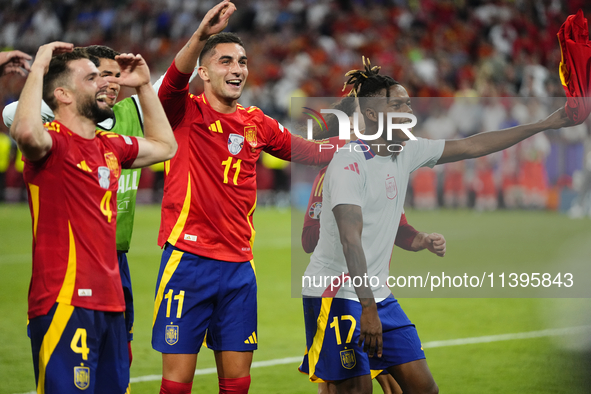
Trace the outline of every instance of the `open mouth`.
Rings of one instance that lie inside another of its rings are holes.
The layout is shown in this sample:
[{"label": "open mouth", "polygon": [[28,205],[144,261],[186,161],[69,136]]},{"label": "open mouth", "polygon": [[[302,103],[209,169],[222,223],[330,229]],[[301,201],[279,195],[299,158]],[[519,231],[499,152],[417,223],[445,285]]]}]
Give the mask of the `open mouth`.
[{"label": "open mouth", "polygon": [[239,88],[242,84],[242,80],[236,79],[232,79],[227,81],[226,80],[226,84],[231,85],[231,86]]},{"label": "open mouth", "polygon": [[96,101],[98,102],[105,103],[107,99],[107,95],[106,92],[99,92],[96,97]]}]

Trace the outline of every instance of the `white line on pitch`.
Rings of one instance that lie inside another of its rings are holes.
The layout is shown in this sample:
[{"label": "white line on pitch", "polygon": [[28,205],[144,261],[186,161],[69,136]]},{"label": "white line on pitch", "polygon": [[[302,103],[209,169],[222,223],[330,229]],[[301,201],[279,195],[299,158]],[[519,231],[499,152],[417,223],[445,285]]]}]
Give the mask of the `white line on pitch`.
[{"label": "white line on pitch", "polygon": [[[559,336],[584,333],[587,332],[591,333],[591,326],[580,326],[574,327],[560,328],[526,332],[463,338],[437,341],[432,341],[423,343],[423,348],[434,348],[455,346],[472,344],[487,343],[511,340]],[[302,356],[292,357],[262,361],[256,361],[252,363],[251,369],[263,367],[287,364],[298,363],[302,361]],[[158,381],[162,379],[162,375],[145,375],[147,376],[134,377],[130,379],[131,383]],[[204,375],[217,373],[216,368],[197,369],[194,375]],[[24,394],[36,394],[35,390]]]}]

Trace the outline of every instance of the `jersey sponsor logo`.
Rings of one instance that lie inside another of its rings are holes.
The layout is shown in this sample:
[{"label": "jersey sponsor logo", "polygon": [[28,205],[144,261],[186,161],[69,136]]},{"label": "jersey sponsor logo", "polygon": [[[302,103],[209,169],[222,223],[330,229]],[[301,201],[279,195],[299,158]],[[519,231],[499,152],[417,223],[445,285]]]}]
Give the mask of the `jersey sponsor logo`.
[{"label": "jersey sponsor logo", "polygon": [[198,240],[196,239],[199,238],[195,235],[185,234],[184,237],[185,240],[192,241],[194,242]]},{"label": "jersey sponsor logo", "polygon": [[315,219],[319,219],[320,213],[321,215],[322,206],[322,202],[316,202],[311,205],[308,213],[310,218]]},{"label": "jersey sponsor logo", "polygon": [[394,177],[390,177],[386,179],[386,183],[385,183],[387,195],[388,199],[392,199],[396,198],[397,194],[397,186]]},{"label": "jersey sponsor logo", "polygon": [[83,297],[87,297],[92,296],[92,289],[78,289],[78,296]]},{"label": "jersey sponsor logo", "polygon": [[179,327],[176,325],[167,325],[166,328],[165,335],[165,339],[166,343],[172,346],[173,345],[177,343],[179,338]]},{"label": "jersey sponsor logo", "polygon": [[121,173],[121,169],[119,165],[118,160],[114,153],[112,152],[108,152],[104,154],[105,160],[108,167],[113,173],[115,177],[116,178],[120,178],[119,177]]},{"label": "jersey sponsor logo", "polygon": [[239,153],[242,149],[244,145],[244,136],[243,136],[236,134],[230,134],[228,141],[228,149],[231,154],[235,155]]},{"label": "jersey sponsor logo", "polygon": [[215,122],[211,124],[208,128],[209,130],[215,133],[223,133],[223,131],[220,120],[216,120]]},{"label": "jersey sponsor logo", "polygon": [[348,170],[358,173],[356,174],[360,174],[360,173],[357,161],[356,163],[355,161],[354,163],[349,165],[349,166],[344,167],[344,170]]},{"label": "jersey sponsor logo", "polygon": [[110,175],[111,171],[107,167],[101,166],[99,167],[98,168],[98,178],[100,187],[105,189],[109,189],[110,185]]},{"label": "jersey sponsor logo", "polygon": [[356,359],[354,350],[352,349],[347,349],[349,350],[344,350],[340,352],[341,363],[343,367],[347,369],[351,369],[355,367],[356,363]]},{"label": "jersey sponsor logo", "polygon": [[79,367],[74,367],[74,382],[76,387],[82,390],[86,390],[89,386],[90,374],[90,369],[87,367],[81,366]]},{"label": "jersey sponsor logo", "polygon": [[124,140],[127,145],[133,145],[133,143],[130,137],[122,135],[122,136]]},{"label": "jersey sponsor logo", "polygon": [[252,147],[256,147],[258,143],[257,140],[257,127],[255,126],[248,126],[244,128],[244,135],[246,140],[251,146]]}]

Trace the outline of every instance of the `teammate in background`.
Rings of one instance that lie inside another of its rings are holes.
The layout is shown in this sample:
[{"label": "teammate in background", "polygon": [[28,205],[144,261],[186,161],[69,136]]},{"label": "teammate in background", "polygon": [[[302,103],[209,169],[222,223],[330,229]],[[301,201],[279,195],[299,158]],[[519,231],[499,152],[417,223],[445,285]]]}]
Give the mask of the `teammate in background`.
[{"label": "teammate in background", "polygon": [[28,61],[32,59],[30,55],[17,50],[7,51],[0,52],[0,77],[11,74],[17,73],[23,76],[27,76],[24,70],[30,71],[30,67]]},{"label": "teammate in background", "polygon": [[[55,42],[40,47],[22,92],[11,131],[25,159],[24,179],[28,188],[29,202],[33,223],[33,270],[29,293],[29,326],[38,392],[74,393],[84,389],[88,392],[125,392],[129,381],[129,366],[124,317],[125,305],[115,248],[117,206],[115,197],[122,168],[138,168],[169,159],[176,153],[177,145],[160,103],[150,85],[150,71],[140,55],[123,54],[115,58],[121,70],[120,85],[135,87],[145,115],[145,138],[121,136],[96,129],[96,124],[114,115],[107,101],[109,81],[115,81],[114,77],[103,78],[86,51],[67,43]],[[43,97],[55,114],[56,121],[43,125],[38,119]]]},{"label": "teammate in background", "polygon": [[[324,179],[327,167],[323,167],[315,178],[309,200],[304,220],[302,235],[302,245],[305,253],[312,253],[318,242],[320,227],[320,217],[322,209],[322,196],[324,184]],[[395,245],[405,250],[416,251],[426,249],[441,257],[445,256],[446,245],[445,238],[440,234],[435,233],[429,234],[418,231],[408,223],[403,211],[395,241]],[[385,394],[399,394],[403,392],[392,376],[386,371],[372,371],[372,375],[377,380]],[[331,137],[338,134],[338,125],[336,116],[328,113],[325,117],[328,133],[318,136],[319,128],[314,128],[316,139]],[[358,111],[357,100],[353,97],[344,97],[334,108],[343,112],[351,118],[354,111]],[[336,386],[331,382],[319,382],[318,387],[318,394],[336,394]],[[359,128],[364,129],[360,124]]]},{"label": "teammate in background", "polygon": [[[117,193],[117,227],[116,231],[117,253],[126,307],[125,316],[130,364],[132,360],[131,342],[133,338],[134,310],[130,272],[127,257],[132,234],[137,190],[141,173],[140,167],[133,169],[122,169],[119,179],[119,187]],[[109,82],[106,93],[105,103],[113,109],[113,118],[105,119],[96,126],[102,130],[128,136],[143,136],[143,130],[142,115],[138,97],[134,96],[115,103],[121,86],[116,82]],[[84,48],[99,70],[101,77],[111,76],[118,78],[122,72],[115,58],[120,54],[109,47],[95,45]],[[3,117],[6,126],[10,128],[19,102],[14,102],[4,108]],[[41,117],[44,123],[54,121],[54,113],[43,100],[41,110]]]},{"label": "teammate in background", "polygon": [[[198,354],[207,329],[207,346],[214,351],[221,393],[247,393],[250,385],[250,368],[253,352],[257,347],[257,321],[256,282],[252,251],[254,239],[253,215],[256,204],[256,162],[263,150],[282,159],[317,165],[329,163],[334,151],[319,152],[318,144],[291,135],[287,129],[255,107],[245,108],[237,103],[248,75],[247,59],[244,47],[238,36],[222,32],[235,8],[234,4],[224,0],[209,11],[192,37],[176,56],[161,85],[159,95],[180,147],[179,152],[165,168],[165,182],[159,243],[164,249],[156,287],[152,346],[163,355],[163,376],[160,393],[190,393]],[[188,80],[199,58],[198,72],[204,83],[204,93],[196,97],[188,93]]]},{"label": "teammate in background", "polygon": [[[401,130],[395,130],[388,141],[384,135],[367,143],[361,140],[350,142],[363,148],[348,150],[346,145],[335,156],[326,171],[324,193],[324,211],[320,218],[320,238],[304,276],[312,280],[302,289],[308,353],[304,357],[302,368],[306,368],[312,381],[333,381],[338,393],[372,393],[370,370],[387,369],[401,387],[404,393],[438,393],[438,388],[427,365],[416,329],[386,286],[390,257],[402,211],[410,174],[417,168],[483,156],[504,149],[545,129],[556,129],[573,124],[562,108],[542,121],[499,131],[481,133],[468,138],[448,141],[419,139],[405,143],[408,138]],[[377,67],[371,68],[368,63],[363,70],[351,71],[349,82],[359,97],[367,134],[373,135],[377,132],[380,113],[395,112],[412,113],[409,96],[403,86],[389,77],[379,75]],[[338,276],[347,273],[352,283],[362,283],[355,286],[341,286],[337,292],[323,298],[331,288],[314,288],[312,278]],[[402,152],[394,156],[386,147],[405,144]],[[363,281],[363,277],[380,278],[377,285],[370,281]],[[347,170],[352,163],[360,172]],[[394,119],[393,123],[403,123],[404,119]]]}]

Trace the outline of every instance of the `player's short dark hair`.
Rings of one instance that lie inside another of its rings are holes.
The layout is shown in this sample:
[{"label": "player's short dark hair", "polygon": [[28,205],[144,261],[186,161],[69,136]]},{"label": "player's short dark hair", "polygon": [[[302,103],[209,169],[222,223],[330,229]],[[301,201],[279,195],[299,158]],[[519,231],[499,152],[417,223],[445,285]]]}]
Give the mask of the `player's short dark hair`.
[{"label": "player's short dark hair", "polygon": [[69,85],[69,77],[72,71],[69,66],[69,62],[81,59],[88,59],[92,61],[85,48],[76,47],[72,52],[63,53],[53,57],[49,65],[48,70],[43,79],[43,99],[54,112],[57,108],[57,101],[54,95],[54,91],[57,87]]},{"label": "player's short dark hair", "polygon": [[346,73],[345,76],[349,77],[343,88],[344,91],[347,85],[353,85],[353,88],[349,94],[358,97],[377,97],[384,88],[386,91],[386,97],[389,97],[390,86],[400,85],[400,83],[389,76],[381,75],[379,73],[380,67],[376,66],[372,67],[370,61],[364,57],[362,59],[364,67],[362,70],[352,70]]},{"label": "player's short dark hair", "polygon": [[92,45],[85,48],[88,54],[95,57],[100,59],[102,58],[115,60],[115,57],[121,53],[116,51],[109,47],[100,45]]},{"label": "player's short dark hair", "polygon": [[239,36],[234,33],[227,32],[223,32],[209,37],[199,57],[199,64],[201,65],[203,64],[203,60],[209,53],[213,51],[218,44],[229,43],[236,43],[244,48],[244,45],[242,41]]}]

